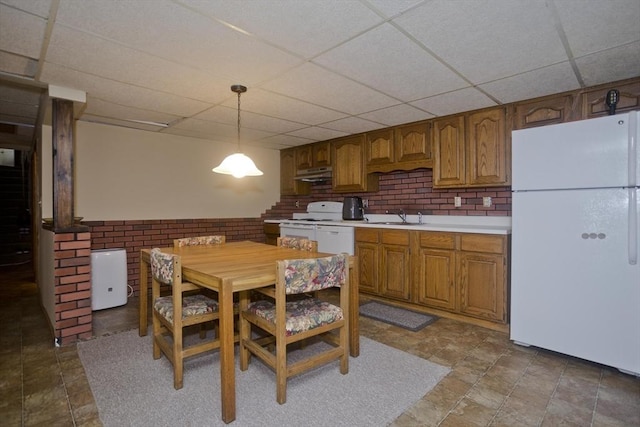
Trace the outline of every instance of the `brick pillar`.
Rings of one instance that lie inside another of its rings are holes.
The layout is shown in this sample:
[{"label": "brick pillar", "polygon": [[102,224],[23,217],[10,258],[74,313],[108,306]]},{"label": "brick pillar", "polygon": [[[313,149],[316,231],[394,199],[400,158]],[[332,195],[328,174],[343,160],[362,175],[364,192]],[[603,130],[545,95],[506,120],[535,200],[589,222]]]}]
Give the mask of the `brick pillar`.
[{"label": "brick pillar", "polygon": [[56,233],[54,237],[55,316],[55,336],[61,346],[92,336],[91,280],[91,233],[84,231],[62,231]]}]

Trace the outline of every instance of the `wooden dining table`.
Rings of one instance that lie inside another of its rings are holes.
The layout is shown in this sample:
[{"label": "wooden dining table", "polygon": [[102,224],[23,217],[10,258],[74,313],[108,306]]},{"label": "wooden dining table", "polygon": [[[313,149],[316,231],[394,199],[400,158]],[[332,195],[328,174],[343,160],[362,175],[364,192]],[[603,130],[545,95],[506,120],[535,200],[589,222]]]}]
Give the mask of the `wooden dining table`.
[{"label": "wooden dining table", "polygon": [[[236,415],[234,340],[234,292],[239,294],[240,310],[248,304],[250,290],[276,284],[276,261],[286,259],[313,258],[332,255],[323,253],[311,252],[247,241],[242,241],[216,245],[161,248],[162,252],[181,255],[183,280],[218,292],[219,309],[221,397],[222,420],[226,423],[234,422]],[[359,354],[359,322],[358,267],[355,257],[351,255],[350,260],[349,325],[349,339],[350,355],[356,358]],[[140,275],[139,336],[146,336],[148,327],[148,274],[151,249],[142,249],[140,259]]]}]

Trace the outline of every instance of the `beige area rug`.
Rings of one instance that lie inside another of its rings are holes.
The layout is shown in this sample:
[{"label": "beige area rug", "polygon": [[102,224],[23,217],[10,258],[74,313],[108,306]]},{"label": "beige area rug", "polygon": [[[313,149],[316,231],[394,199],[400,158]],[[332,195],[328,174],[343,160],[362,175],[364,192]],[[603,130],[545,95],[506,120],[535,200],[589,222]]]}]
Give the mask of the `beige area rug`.
[{"label": "beige area rug", "polygon": [[[350,359],[349,374],[340,375],[338,361],[290,379],[288,383],[287,401],[283,406],[276,403],[275,374],[254,357],[248,371],[242,372],[236,362],[236,420],[233,426],[386,426],[421,398],[449,372],[447,368],[363,337],[361,341],[361,356]],[[187,360],[185,364],[183,390],[174,390],[171,364],[164,358],[153,360],[151,337],[139,337],[136,330],[78,343],[78,350],[99,410],[100,417],[105,426],[223,426],[220,409],[219,357],[217,352],[206,353]],[[317,343],[293,352],[291,358],[295,359],[298,352],[312,352],[325,343]]]}]

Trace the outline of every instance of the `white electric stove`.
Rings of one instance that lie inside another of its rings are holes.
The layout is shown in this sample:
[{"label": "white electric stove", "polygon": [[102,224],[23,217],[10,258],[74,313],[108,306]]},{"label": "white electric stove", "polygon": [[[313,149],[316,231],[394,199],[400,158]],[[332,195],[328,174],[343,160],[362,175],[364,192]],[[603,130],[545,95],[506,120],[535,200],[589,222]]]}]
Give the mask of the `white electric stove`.
[{"label": "white electric stove", "polygon": [[318,241],[318,252],[335,253],[341,253],[345,252],[351,255],[354,255],[354,227],[350,225],[342,220],[342,211],[343,203],[332,201],[318,201],[307,204],[307,213],[293,214],[293,219],[280,222],[280,236],[287,236],[305,238]]}]

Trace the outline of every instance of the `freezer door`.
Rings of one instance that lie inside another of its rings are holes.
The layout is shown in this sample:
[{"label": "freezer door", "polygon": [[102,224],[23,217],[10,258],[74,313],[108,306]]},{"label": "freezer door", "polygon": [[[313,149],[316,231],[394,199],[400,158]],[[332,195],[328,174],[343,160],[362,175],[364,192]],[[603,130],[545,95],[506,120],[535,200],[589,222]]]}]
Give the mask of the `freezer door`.
[{"label": "freezer door", "polygon": [[[536,346],[571,355],[640,374],[640,266],[629,262],[629,191],[625,189],[609,189],[513,193],[511,299],[511,339],[519,343]],[[636,224],[640,219],[636,213]]]},{"label": "freezer door", "polygon": [[[639,185],[640,181],[640,159],[637,148],[638,132],[638,111],[623,114],[536,128],[512,131],[512,187],[513,191],[530,190],[620,187]],[[628,173],[633,173],[637,179],[631,179]],[[630,157],[631,147],[636,149]],[[629,159],[633,162],[630,168]]]}]

